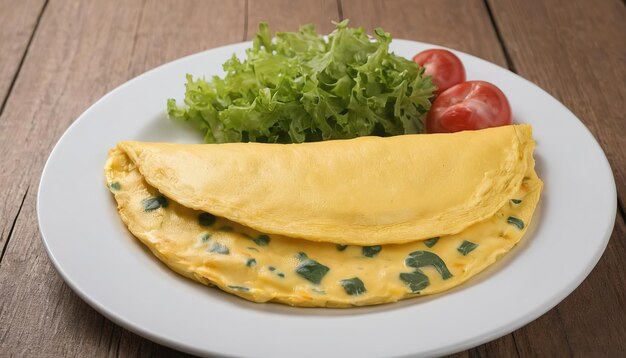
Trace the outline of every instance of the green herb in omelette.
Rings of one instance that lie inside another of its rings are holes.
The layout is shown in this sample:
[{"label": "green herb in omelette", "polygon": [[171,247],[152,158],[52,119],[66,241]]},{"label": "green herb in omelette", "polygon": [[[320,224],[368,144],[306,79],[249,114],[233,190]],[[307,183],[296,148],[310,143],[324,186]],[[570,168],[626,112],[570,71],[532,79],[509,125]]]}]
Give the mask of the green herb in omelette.
[{"label": "green herb in omelette", "polygon": [[465,240],[464,240],[460,246],[456,249],[464,256],[465,256],[478,247],[478,245],[469,241]]},{"label": "green herb in omelette", "polygon": [[441,275],[443,280],[447,280],[453,276],[448,269],[444,261],[437,255],[431,252],[425,251],[416,251],[409,254],[405,260],[406,266],[415,268],[420,269],[421,267],[430,266],[434,267]]},{"label": "green herb in omelette", "polygon": [[169,203],[168,202],[167,198],[162,195],[157,195],[159,196],[152,197],[145,199],[142,201],[144,210],[146,212],[150,212],[155,210],[159,208],[167,208]]},{"label": "green herb in omelette", "polygon": [[362,254],[367,257],[373,257],[379,254],[382,249],[382,246],[378,245],[374,245],[376,246],[366,246],[362,247]]},{"label": "green herb in omelette", "polygon": [[347,245],[339,244],[337,244],[336,247],[337,250],[340,251],[344,251],[347,247]]},{"label": "green herb in omelette", "polygon": [[270,238],[268,235],[262,234],[252,240],[259,246],[267,246],[270,242]]},{"label": "green herb in omelette", "polygon": [[215,241],[210,249],[210,252],[214,252],[219,254],[226,255],[230,254],[230,251],[228,247],[220,243],[216,242]]},{"label": "green herb in omelette", "polygon": [[441,238],[437,237],[435,237],[430,239],[424,240],[424,244],[429,248],[433,247],[438,241]]},{"label": "green herb in omelette", "polygon": [[209,213],[200,213],[198,217],[199,223],[200,225],[205,226],[211,226],[215,223],[216,219],[217,218],[213,215]]},{"label": "green herb in omelette", "polygon": [[206,143],[240,142],[245,141],[292,143],[348,138],[369,135],[394,135],[423,132],[422,116],[430,109],[430,98],[434,89],[430,79],[414,62],[389,52],[390,35],[379,28],[374,30],[374,37],[370,38],[362,28],[349,28],[346,20],[336,24],[336,30],[325,38],[316,33],[312,25],[302,26],[298,32],[279,32],[273,39],[266,23],[261,23],[251,49],[246,50],[246,58],[241,60],[234,56],[222,65],[226,73],[223,78],[215,76],[210,79],[187,77],[184,105],[179,106],[173,98],[167,101],[167,110],[170,118],[190,122],[206,133],[204,138]]},{"label": "green herb in omelette", "polygon": [[256,263],[256,259],[252,258],[248,258],[250,259],[247,259],[246,264],[247,267],[251,267],[256,266],[257,262]]},{"label": "green herb in omelette", "polygon": [[367,292],[367,290],[365,287],[363,282],[357,277],[353,277],[355,278],[345,279],[340,281],[340,283],[348,295],[359,295],[363,294]]},{"label": "green herb in omelette", "polygon": [[311,282],[315,284],[319,284],[323,278],[328,272],[330,269],[326,266],[314,260],[308,258],[306,254],[301,253],[296,257],[302,261],[298,266],[295,271],[302,277]]},{"label": "green herb in omelette", "polygon": [[407,284],[413,293],[418,293],[423,289],[429,286],[430,284],[429,278],[422,272],[418,268],[415,272],[409,273],[400,273],[399,278]]},{"label": "green herb in omelette", "polygon": [[524,227],[524,223],[521,219],[514,217],[511,216],[507,218],[507,223],[515,226],[520,230],[522,230]]}]

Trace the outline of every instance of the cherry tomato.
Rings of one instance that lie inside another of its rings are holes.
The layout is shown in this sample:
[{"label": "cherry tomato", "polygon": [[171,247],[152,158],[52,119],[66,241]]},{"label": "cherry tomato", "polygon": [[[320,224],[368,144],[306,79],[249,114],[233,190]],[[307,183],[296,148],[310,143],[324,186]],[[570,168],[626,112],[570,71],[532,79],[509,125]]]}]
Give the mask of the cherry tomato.
[{"label": "cherry tomato", "polygon": [[492,84],[484,81],[468,81],[452,87],[440,94],[433,103],[426,119],[426,129],[428,133],[438,133],[455,132],[465,130],[473,130],[512,124],[511,110],[508,100],[501,90]]},{"label": "cherry tomato", "polygon": [[417,54],[413,57],[413,61],[425,68],[424,74],[431,76],[433,84],[439,88],[433,94],[438,95],[447,89],[457,84],[464,82],[466,77],[464,66],[458,57],[448,50],[438,49],[428,49]]}]

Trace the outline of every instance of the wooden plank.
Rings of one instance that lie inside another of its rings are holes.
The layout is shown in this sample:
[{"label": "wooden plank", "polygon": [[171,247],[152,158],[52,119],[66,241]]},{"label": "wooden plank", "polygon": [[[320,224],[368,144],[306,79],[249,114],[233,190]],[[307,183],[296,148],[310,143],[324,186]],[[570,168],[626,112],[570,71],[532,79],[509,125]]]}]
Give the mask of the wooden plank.
[{"label": "wooden plank", "polygon": [[327,34],[335,28],[331,21],[339,21],[340,17],[336,0],[311,1],[307,0],[253,0],[248,2],[248,16],[246,38],[249,40],[253,38],[258,28],[258,25],[262,20],[268,23],[272,32],[277,31],[297,31],[300,25],[311,23],[315,25],[318,32],[323,34]]},{"label": "wooden plank", "polygon": [[44,8],[45,0],[28,0],[22,1],[0,0],[0,114],[1,112],[1,106],[9,92],[10,87],[17,72],[40,15]]},{"label": "wooden plank", "polygon": [[226,3],[214,0],[209,1],[197,0],[192,1],[182,0],[148,0],[144,7],[140,23],[135,34],[135,46],[133,50],[131,66],[127,78],[138,75],[148,70],[175,59],[212,48],[242,41],[245,21],[245,11],[244,0]]},{"label": "wooden plank", "polygon": [[626,100],[626,31],[626,8],[621,0],[602,0],[591,2],[583,0],[559,1],[540,0],[530,2],[520,1],[490,1],[494,17],[518,73],[539,85],[561,101],[577,115],[596,137],[607,155],[615,175],[621,204],[626,204],[626,126],[624,122],[624,104]]},{"label": "wooden plank", "polygon": [[376,27],[382,27],[395,38],[407,39],[431,43],[453,48],[480,57],[497,64],[506,67],[506,61],[484,4],[482,0],[459,1],[455,0],[441,0],[437,1],[421,0],[399,0],[387,1],[381,0],[364,2],[357,0],[341,0],[344,18],[351,20],[351,26],[364,26],[369,32]]},{"label": "wooden plank", "polygon": [[[135,335],[113,324],[89,307],[65,285],[50,263],[38,233],[35,208],[36,189],[43,164],[51,148],[68,125],[88,106],[108,91],[132,77],[158,64],[195,51],[242,40],[244,32],[244,1],[197,0],[137,1],[130,2],[122,0],[95,2],[52,0],[46,9],[0,121],[0,162],[4,163],[0,176],[0,187],[13,189],[0,192],[0,202],[7,203],[0,213],[1,218],[16,212],[24,197],[24,204],[18,217],[4,257],[0,263],[0,349],[1,356],[144,356],[179,355],[175,351],[165,348]],[[10,230],[3,230],[3,239],[7,239]]]},{"label": "wooden plank", "polygon": [[572,354],[565,328],[563,327],[558,308],[555,308],[511,334],[514,338],[519,356],[524,357],[563,357],[572,356]]},{"label": "wooden plank", "polygon": [[[605,151],[615,174],[619,198],[623,206],[626,196],[626,127],[623,123],[623,106],[626,96],[626,24],[623,20],[626,15],[624,4],[619,0],[585,1],[563,1],[559,4],[547,0],[528,2],[519,0],[507,2],[489,1],[494,18],[516,71],[524,77],[538,84],[560,100],[582,120],[596,137]],[[622,264],[626,260],[624,216],[618,212],[616,226],[606,251],[596,268],[577,290],[549,313],[514,333],[521,355],[542,356],[568,355],[573,356],[618,356],[626,350],[624,342],[626,314],[624,310],[626,279]],[[554,327],[562,327],[565,334],[555,334]]]},{"label": "wooden plank", "polygon": [[573,294],[569,296],[557,307],[570,344],[573,355],[582,357],[589,356],[618,357],[626,351],[626,312],[624,308],[626,304],[626,270],[622,267],[626,257],[626,227],[624,219],[618,215],[612,237],[604,255],[590,275]]},{"label": "wooden plank", "polygon": [[513,335],[509,334],[501,338],[476,347],[454,354],[446,356],[448,358],[461,358],[484,357],[505,357],[512,358],[520,356],[516,350],[515,341]]},{"label": "wooden plank", "polygon": [[[8,95],[18,71],[39,17],[44,8],[45,0],[29,0],[16,2],[9,0],[0,0],[0,116],[4,109]],[[10,203],[4,200],[0,200],[0,248],[0,254],[6,243],[6,238],[11,230],[14,220],[17,216],[21,199],[14,203]],[[8,195],[23,198],[26,187],[19,187],[9,186],[2,190],[12,192]]]}]

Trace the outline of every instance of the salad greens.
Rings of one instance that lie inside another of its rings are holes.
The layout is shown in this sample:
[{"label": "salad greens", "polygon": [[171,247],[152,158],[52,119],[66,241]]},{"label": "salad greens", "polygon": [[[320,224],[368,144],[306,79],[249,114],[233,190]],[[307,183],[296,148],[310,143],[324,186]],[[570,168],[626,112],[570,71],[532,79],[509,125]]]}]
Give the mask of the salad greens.
[{"label": "salad greens", "polygon": [[435,89],[429,76],[423,76],[424,70],[411,61],[389,52],[390,34],[379,28],[375,29],[375,37],[370,38],[362,28],[348,28],[348,20],[343,20],[327,38],[318,35],[312,25],[302,26],[298,32],[279,32],[272,38],[267,24],[261,23],[251,49],[246,50],[246,58],[242,61],[235,56],[224,63],[225,78],[215,76],[208,80],[187,75],[186,92],[183,106],[179,107],[174,99],[168,99],[167,108],[170,118],[190,122],[206,133],[205,142],[212,143],[251,141],[287,143],[349,138],[368,135],[394,135],[423,132],[422,118],[431,106],[429,99]]}]

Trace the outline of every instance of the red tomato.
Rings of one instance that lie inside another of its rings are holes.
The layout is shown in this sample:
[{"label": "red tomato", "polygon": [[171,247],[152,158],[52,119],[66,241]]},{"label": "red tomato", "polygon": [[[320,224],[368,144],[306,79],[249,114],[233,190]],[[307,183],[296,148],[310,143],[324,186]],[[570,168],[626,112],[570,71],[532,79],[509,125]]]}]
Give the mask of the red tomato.
[{"label": "red tomato", "polygon": [[413,57],[413,61],[425,68],[425,75],[431,76],[433,84],[439,88],[433,94],[438,95],[447,89],[457,84],[464,82],[466,77],[464,66],[458,57],[448,50],[438,49],[431,49],[420,52]]},{"label": "red tomato", "polygon": [[511,109],[507,99],[500,89],[490,83],[482,81],[469,81],[457,85],[445,91],[438,96],[432,105],[426,119],[426,129],[428,133],[438,133],[455,132],[465,130],[473,130],[512,124]]}]

